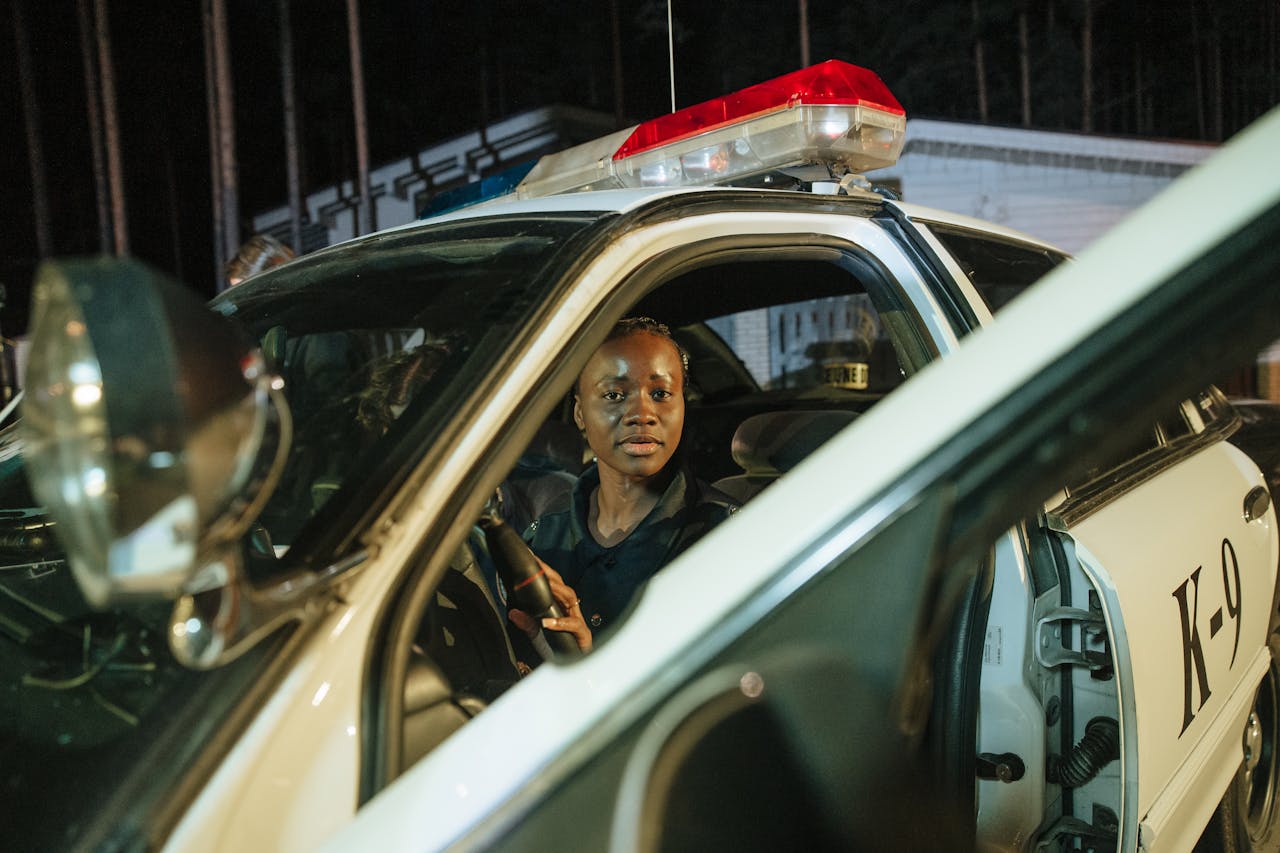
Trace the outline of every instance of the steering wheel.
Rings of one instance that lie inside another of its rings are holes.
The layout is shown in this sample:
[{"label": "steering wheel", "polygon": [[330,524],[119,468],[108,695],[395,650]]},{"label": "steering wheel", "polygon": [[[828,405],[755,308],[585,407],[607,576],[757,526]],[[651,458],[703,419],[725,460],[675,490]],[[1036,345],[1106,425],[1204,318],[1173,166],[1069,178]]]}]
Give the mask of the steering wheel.
[{"label": "steering wheel", "polygon": [[[566,615],[552,594],[549,581],[537,559],[517,533],[494,512],[486,512],[479,520],[479,525],[484,532],[498,575],[507,591],[509,604],[538,620],[545,618],[560,618]],[[582,653],[575,638],[567,632],[539,630],[557,660],[567,660],[580,657]]]}]

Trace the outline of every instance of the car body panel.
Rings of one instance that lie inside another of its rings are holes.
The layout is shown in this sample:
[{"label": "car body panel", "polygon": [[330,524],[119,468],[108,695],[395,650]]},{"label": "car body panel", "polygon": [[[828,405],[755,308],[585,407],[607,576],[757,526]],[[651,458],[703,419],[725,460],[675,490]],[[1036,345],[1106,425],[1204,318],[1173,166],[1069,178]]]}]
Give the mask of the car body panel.
[{"label": "car body panel", "polygon": [[[1027,545],[1021,527],[1000,538],[993,549],[997,568],[982,657],[981,710],[978,723],[978,751],[988,753],[1013,753],[1020,757],[1032,778],[1043,778],[1048,755],[1043,726],[1044,711],[1039,697],[1029,684],[1026,675],[1033,665],[1033,650],[1029,645],[1026,627],[1031,619],[1035,596],[1026,555]],[[1029,841],[1046,810],[1044,785],[1011,785],[996,779],[979,779],[977,785],[977,849],[983,851],[1021,850]]]},{"label": "car body panel", "polygon": [[[209,851],[265,847],[279,850],[308,849],[346,823],[353,812],[360,761],[358,730],[366,659],[379,599],[393,575],[385,570],[386,563],[375,560],[358,571],[311,634],[288,674],[227,755],[166,841],[165,850]],[[394,551],[388,550],[382,558],[394,560]]]},{"label": "car body panel", "polygon": [[1272,661],[1266,648],[1255,651],[1245,665],[1237,664],[1241,677],[1208,727],[1207,734],[1187,757],[1178,775],[1141,819],[1138,834],[1146,849],[1153,851],[1175,851],[1191,849],[1201,837],[1206,824],[1218,806],[1218,802],[1204,792],[1224,791],[1240,772],[1241,741],[1255,694]]},{"label": "car body panel", "polygon": [[[1129,666],[1116,668],[1121,694],[1132,704],[1137,727],[1127,733],[1136,743],[1136,766],[1124,769],[1141,780],[1131,819],[1145,821],[1158,836],[1165,827],[1151,818],[1151,812],[1173,814],[1179,809],[1160,804],[1167,795],[1180,805],[1192,779],[1230,774],[1243,758],[1239,741],[1223,743],[1224,751],[1206,757],[1207,767],[1190,760],[1202,741],[1221,731],[1220,713],[1238,693],[1251,694],[1259,676],[1254,651],[1266,646],[1270,605],[1276,581],[1275,510],[1254,521],[1245,521],[1242,508],[1246,493],[1263,482],[1257,469],[1238,449],[1219,441],[1166,470],[1069,529],[1078,557],[1099,588],[1115,592],[1109,611],[1123,614]],[[1139,538],[1133,531],[1162,530],[1162,535]],[[1198,675],[1203,674],[1210,693],[1203,695]],[[1203,649],[1202,668],[1193,648]],[[1243,719],[1234,731],[1243,733]]]}]

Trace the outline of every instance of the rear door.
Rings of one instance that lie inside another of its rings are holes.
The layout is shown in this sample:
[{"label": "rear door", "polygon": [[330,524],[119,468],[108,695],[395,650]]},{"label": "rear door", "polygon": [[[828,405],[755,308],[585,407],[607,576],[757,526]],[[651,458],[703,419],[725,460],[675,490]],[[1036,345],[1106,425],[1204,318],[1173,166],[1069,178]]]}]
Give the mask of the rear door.
[{"label": "rear door", "polygon": [[[1074,649],[1036,658],[1052,676],[1042,682],[1041,707],[1075,708],[1047,726],[1048,753],[1069,755],[1095,717],[1103,716],[1119,722],[1125,760],[1110,765],[1077,790],[1061,785],[1048,814],[1067,814],[1093,825],[1108,825],[1115,807],[1135,838],[1139,821],[1144,842],[1166,850],[1195,841],[1241,759],[1241,737],[1251,695],[1268,663],[1266,636],[1276,570],[1276,536],[1271,512],[1249,520],[1266,499],[1262,476],[1251,461],[1224,441],[1237,424],[1221,394],[1211,389],[1169,411],[1127,449],[1107,460],[1082,458],[1048,517],[1062,559],[1078,580],[1037,604],[1028,626],[1032,644],[1074,645]],[[915,215],[915,227],[970,306],[976,323],[985,325],[1025,289],[1068,257],[1046,245],[956,219]],[[1005,561],[997,567],[997,583],[1015,567]],[[1097,662],[1114,654],[1118,670]],[[1105,634],[1094,627],[1094,619],[1106,626]]]},{"label": "rear door", "polygon": [[[1142,824],[1142,839],[1152,849],[1171,849],[1194,842],[1242,758],[1241,740],[1252,694],[1269,663],[1266,633],[1276,574],[1275,516],[1256,465],[1225,440],[1237,423],[1222,394],[1212,388],[1170,411],[1122,456],[1094,464],[1047,514],[1068,555],[1089,580],[1106,632],[1115,667],[1114,673],[1085,664],[1073,667],[1076,741],[1094,716],[1118,714],[1122,735],[1122,821]],[[1091,600],[1077,598],[1075,608],[1088,610]]]}]

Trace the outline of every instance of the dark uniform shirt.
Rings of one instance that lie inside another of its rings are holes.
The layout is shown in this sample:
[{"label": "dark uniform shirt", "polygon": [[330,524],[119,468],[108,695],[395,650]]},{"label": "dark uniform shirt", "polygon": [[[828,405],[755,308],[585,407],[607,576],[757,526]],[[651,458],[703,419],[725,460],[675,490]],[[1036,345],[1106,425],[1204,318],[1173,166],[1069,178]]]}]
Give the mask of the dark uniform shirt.
[{"label": "dark uniform shirt", "polygon": [[650,513],[621,542],[609,547],[599,545],[587,528],[590,496],[600,483],[598,469],[593,465],[580,476],[574,488],[572,508],[537,518],[526,531],[525,538],[534,552],[559,573],[580,598],[582,612],[593,633],[612,623],[627,608],[639,587],[662,567],[738,508],[733,499],[693,477],[687,470],[680,469]]}]

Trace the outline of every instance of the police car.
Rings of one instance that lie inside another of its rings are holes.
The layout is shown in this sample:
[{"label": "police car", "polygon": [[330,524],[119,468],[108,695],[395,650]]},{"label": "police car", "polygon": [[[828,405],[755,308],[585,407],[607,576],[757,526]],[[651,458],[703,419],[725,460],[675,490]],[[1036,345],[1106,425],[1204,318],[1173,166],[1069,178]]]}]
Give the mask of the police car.
[{"label": "police car", "polygon": [[[48,263],[38,275],[19,455],[5,458],[0,616],[5,844],[28,849],[665,849],[721,847],[1034,850],[1275,849],[1277,816],[1276,515],[1260,468],[1230,440],[1239,418],[1211,381],[1276,335],[1280,185],[1271,169],[1280,123],[1274,114],[1077,260],[1014,231],[886,198],[862,174],[893,161],[902,145],[903,109],[872,72],[831,61],[545,159],[512,194],[318,252],[241,284],[205,307],[139,263],[103,260]],[[665,321],[692,356],[685,454],[701,477],[742,491],[743,509],[654,577],[623,619],[601,627],[592,653],[518,676],[475,526],[490,497],[526,477],[572,478],[585,462],[565,401],[575,376],[617,318],[636,313]]]}]

